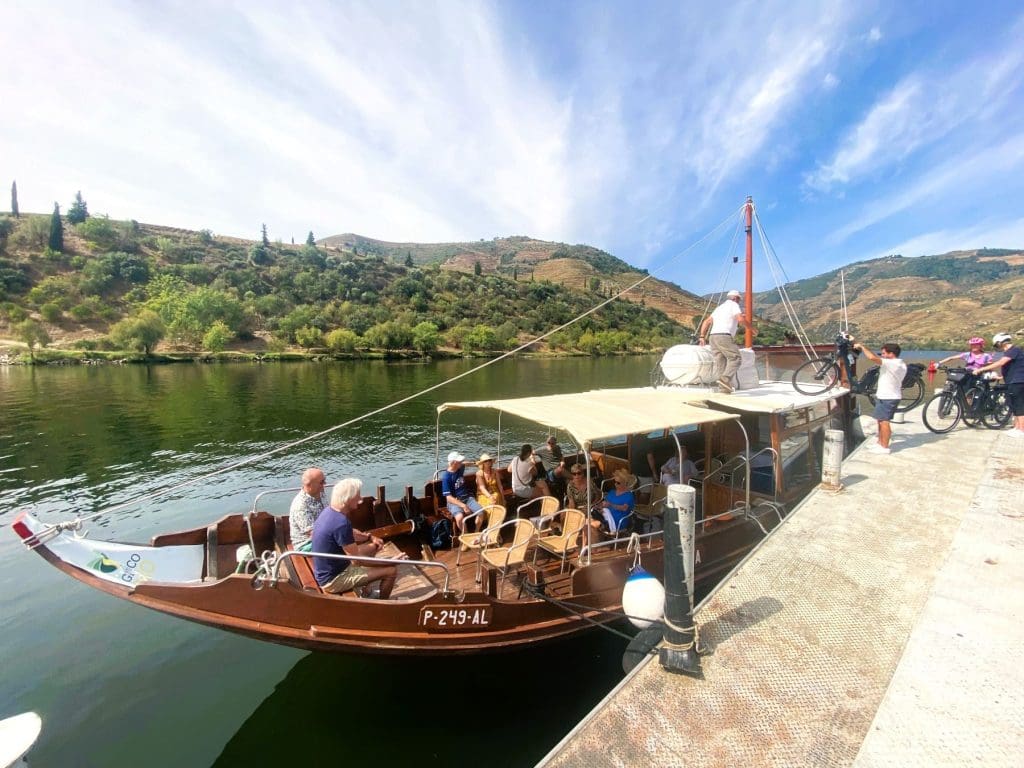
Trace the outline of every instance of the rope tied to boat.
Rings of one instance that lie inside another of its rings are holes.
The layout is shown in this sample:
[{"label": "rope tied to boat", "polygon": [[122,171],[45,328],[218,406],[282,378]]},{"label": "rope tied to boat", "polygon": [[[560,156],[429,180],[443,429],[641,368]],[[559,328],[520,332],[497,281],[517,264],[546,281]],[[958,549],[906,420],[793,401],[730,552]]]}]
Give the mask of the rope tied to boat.
[{"label": "rope tied to boat", "polygon": [[685,634],[692,633],[693,638],[690,642],[681,644],[671,642],[667,638],[663,638],[663,645],[668,648],[681,651],[693,650],[699,654],[703,654],[704,648],[700,645],[699,628],[694,621],[689,627],[683,627],[675,624],[666,616],[662,616],[662,621],[671,629],[681,634]]},{"label": "rope tied to boat", "polygon": [[559,599],[545,594],[542,586],[530,584],[528,581],[524,586],[525,591],[532,595],[566,611],[566,613],[573,615],[589,623],[623,639],[632,641],[633,636],[615,629],[600,621],[585,615],[583,611],[595,612],[608,617],[631,619],[642,621],[650,621],[645,617],[630,616],[623,611],[615,611],[588,606]]}]

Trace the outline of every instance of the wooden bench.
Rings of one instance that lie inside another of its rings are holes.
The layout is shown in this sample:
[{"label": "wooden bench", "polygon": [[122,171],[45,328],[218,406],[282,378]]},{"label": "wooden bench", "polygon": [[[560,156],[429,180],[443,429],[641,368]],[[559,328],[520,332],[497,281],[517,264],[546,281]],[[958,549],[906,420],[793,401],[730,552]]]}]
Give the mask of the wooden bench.
[{"label": "wooden bench", "polygon": [[[312,557],[302,556],[293,556],[288,558],[284,564],[288,569],[292,582],[306,591],[323,592],[315,578],[312,567]],[[275,530],[275,545],[279,554],[292,549],[290,537],[290,522],[288,516],[282,516],[277,518]]]}]

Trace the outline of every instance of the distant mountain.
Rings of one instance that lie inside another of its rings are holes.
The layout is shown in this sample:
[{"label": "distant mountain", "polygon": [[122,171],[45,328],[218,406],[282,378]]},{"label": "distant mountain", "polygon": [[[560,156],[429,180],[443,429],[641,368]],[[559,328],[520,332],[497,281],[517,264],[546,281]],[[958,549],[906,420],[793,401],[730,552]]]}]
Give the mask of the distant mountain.
[{"label": "distant mountain", "polygon": [[[981,335],[989,342],[994,333],[1001,331],[1024,335],[1024,251],[1013,249],[981,249],[910,258],[896,255],[855,263],[844,268],[848,318],[854,334],[872,342],[891,340],[920,347],[961,348],[968,336]],[[784,286],[804,326],[815,341],[828,341],[840,327],[842,316],[842,295],[840,270],[836,270]],[[756,294],[758,314],[785,324],[786,318],[777,290]]]},{"label": "distant mountain", "polygon": [[[599,292],[606,295],[617,292],[641,279],[647,273],[602,250],[586,245],[574,245],[538,240],[525,236],[515,236],[470,242],[438,243],[434,244],[386,242],[349,233],[319,239],[317,245],[383,257],[397,264],[439,265],[444,269],[473,273],[478,265],[483,274],[495,274],[509,278],[546,280],[574,290]],[[623,297],[629,301],[660,310],[680,324],[690,326],[704,311],[704,300],[672,283],[653,278]]]}]

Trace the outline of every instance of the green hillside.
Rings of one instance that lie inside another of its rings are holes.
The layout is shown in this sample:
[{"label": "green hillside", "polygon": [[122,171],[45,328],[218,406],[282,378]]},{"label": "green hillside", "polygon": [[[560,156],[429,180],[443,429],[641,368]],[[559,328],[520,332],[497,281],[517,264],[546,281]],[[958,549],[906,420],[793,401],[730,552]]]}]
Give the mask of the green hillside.
[{"label": "green hillside", "polygon": [[[94,217],[74,225],[62,219],[63,241],[59,250],[48,247],[53,217],[45,215],[0,216],[0,338],[40,341],[38,345],[89,350],[126,349],[153,352],[240,349],[272,354],[293,348],[348,354],[406,351],[433,353],[493,352],[508,349],[566,322],[610,295],[626,273],[633,280],[641,274],[616,258],[592,248],[510,238],[478,244],[387,244],[348,234],[298,246],[223,237],[201,232]],[[555,352],[598,354],[657,349],[676,343],[690,332],[660,309],[646,304],[663,288],[655,286],[632,302],[619,299],[538,347]],[[572,274],[572,286],[544,273]],[[676,290],[678,304],[697,300]]]},{"label": "green hillside", "polygon": [[[966,337],[974,335],[990,336],[997,332],[1024,333],[1024,252],[1018,250],[981,249],[910,258],[894,255],[845,266],[845,288],[850,326],[858,337],[881,340],[890,339],[924,348],[962,347]],[[842,289],[839,269],[789,284],[785,288],[805,326],[817,340],[829,339],[840,327],[842,311]],[[759,293],[755,299],[765,316],[780,321],[785,317],[777,291]]]}]

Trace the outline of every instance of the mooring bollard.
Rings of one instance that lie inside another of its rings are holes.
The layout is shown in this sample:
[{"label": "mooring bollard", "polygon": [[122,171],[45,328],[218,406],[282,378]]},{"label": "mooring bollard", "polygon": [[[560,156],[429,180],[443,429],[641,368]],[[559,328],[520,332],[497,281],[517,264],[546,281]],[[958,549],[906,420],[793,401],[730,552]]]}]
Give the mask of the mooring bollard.
[{"label": "mooring bollard", "polygon": [[659,652],[659,658],[663,667],[670,672],[694,675],[700,675],[700,667],[696,644],[696,629],[693,618],[695,500],[697,491],[690,485],[675,484],[668,486],[664,524],[664,572],[665,602],[663,644]]},{"label": "mooring bollard", "polygon": [[821,485],[825,488],[836,490],[842,487],[841,480],[841,467],[844,454],[845,438],[843,431],[835,429],[826,429],[824,436]]}]

